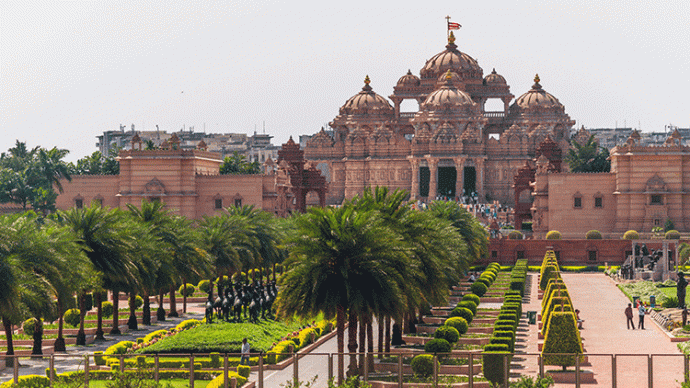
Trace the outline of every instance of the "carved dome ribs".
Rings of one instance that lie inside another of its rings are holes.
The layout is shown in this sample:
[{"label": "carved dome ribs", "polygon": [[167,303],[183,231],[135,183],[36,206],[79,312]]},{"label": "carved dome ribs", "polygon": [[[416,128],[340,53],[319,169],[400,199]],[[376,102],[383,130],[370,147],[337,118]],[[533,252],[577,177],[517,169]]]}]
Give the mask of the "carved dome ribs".
[{"label": "carved dome ribs", "polygon": [[467,54],[459,51],[454,43],[454,37],[451,32],[451,36],[445,50],[429,59],[419,73],[423,79],[435,79],[444,73],[449,70],[456,73],[464,79],[477,79],[481,80],[483,71],[476,61],[476,60]]},{"label": "carved dome ribs", "polygon": [[379,114],[394,114],[394,109],[386,99],[374,92],[369,84],[370,82],[368,75],[365,79],[365,85],[359,93],[347,100],[345,104],[340,109],[340,115],[362,115],[370,113]]}]

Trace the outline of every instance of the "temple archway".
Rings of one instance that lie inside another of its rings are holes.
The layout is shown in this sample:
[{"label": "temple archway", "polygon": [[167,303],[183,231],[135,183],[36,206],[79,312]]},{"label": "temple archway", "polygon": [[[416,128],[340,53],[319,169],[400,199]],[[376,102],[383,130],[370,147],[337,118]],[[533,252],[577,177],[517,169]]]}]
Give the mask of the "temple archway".
[{"label": "temple archway", "polygon": [[463,179],[464,185],[463,189],[466,195],[469,195],[476,191],[476,170],[474,166],[464,167],[463,173],[464,181]]},{"label": "temple archway", "polygon": [[455,167],[438,167],[438,195],[453,198],[456,196],[456,184],[457,172]]},{"label": "temple archway", "polygon": [[420,197],[428,197],[429,195],[430,174],[430,170],[427,166],[422,166],[419,170],[419,193]]}]

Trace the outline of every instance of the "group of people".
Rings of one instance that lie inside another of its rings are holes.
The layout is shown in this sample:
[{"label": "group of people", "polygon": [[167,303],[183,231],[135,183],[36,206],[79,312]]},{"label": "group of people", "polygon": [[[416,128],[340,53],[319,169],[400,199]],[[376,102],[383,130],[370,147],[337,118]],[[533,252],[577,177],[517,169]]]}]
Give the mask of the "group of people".
[{"label": "group of people", "polygon": [[[638,325],[638,329],[644,330],[644,318],[646,313],[646,309],[643,303],[639,300],[637,300],[637,305],[635,308],[637,309],[639,317]],[[635,325],[633,321],[633,316],[634,316],[632,304],[630,302],[625,310],[625,314],[627,319],[627,326],[628,330],[635,329]]]}]

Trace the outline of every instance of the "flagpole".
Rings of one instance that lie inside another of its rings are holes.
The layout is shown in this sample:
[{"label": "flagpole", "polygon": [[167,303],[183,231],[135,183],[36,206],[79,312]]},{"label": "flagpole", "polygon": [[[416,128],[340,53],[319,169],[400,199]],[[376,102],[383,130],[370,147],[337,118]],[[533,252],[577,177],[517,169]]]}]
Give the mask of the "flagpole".
[{"label": "flagpole", "polygon": [[448,15],[445,17],[447,21],[446,31],[447,35],[447,39],[449,39],[450,35],[450,18],[452,18]]}]

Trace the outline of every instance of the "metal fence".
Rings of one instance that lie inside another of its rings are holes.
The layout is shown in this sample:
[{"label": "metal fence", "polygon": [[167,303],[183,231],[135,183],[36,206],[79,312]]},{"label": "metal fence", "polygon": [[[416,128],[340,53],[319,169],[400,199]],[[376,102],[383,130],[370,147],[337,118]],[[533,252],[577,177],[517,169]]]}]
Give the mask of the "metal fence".
[{"label": "metal fence", "polygon": [[[342,357],[343,371],[377,387],[427,386],[432,387],[490,387],[485,375],[504,387],[523,376],[536,377],[552,376],[559,386],[635,387],[674,387],[688,381],[690,373],[690,357],[680,354],[586,354],[577,356],[572,354],[545,355],[533,353],[518,353],[499,356],[498,363],[494,358],[492,370],[483,370],[484,353],[478,352],[456,352],[432,356],[429,376],[416,375],[410,361],[422,352],[397,349],[388,354],[372,353],[329,353],[285,354],[285,359],[276,364],[267,364],[259,354],[253,354],[249,382],[260,388],[279,387],[291,382],[294,387],[299,382],[312,382],[312,387],[327,387],[329,380],[338,380],[339,357]],[[82,379],[85,388],[95,379],[104,379],[107,373],[97,371],[137,371],[157,382],[170,378],[171,372],[188,380],[191,388],[197,380],[209,380],[221,374],[235,371],[240,354],[222,354],[216,367],[202,367],[195,360],[209,358],[209,354],[189,354],[131,355],[116,355],[117,361],[108,366],[96,365],[94,355],[7,356],[0,356],[0,369],[9,358],[11,365],[0,370],[0,382],[15,380],[24,375],[46,375],[52,384],[58,379],[57,375],[67,371],[79,371],[76,378]],[[565,373],[560,366],[548,365],[548,356],[569,356],[574,363]],[[164,366],[166,360],[180,360],[184,366],[172,369]],[[233,379],[224,379],[224,388],[233,388],[236,383]]]}]

